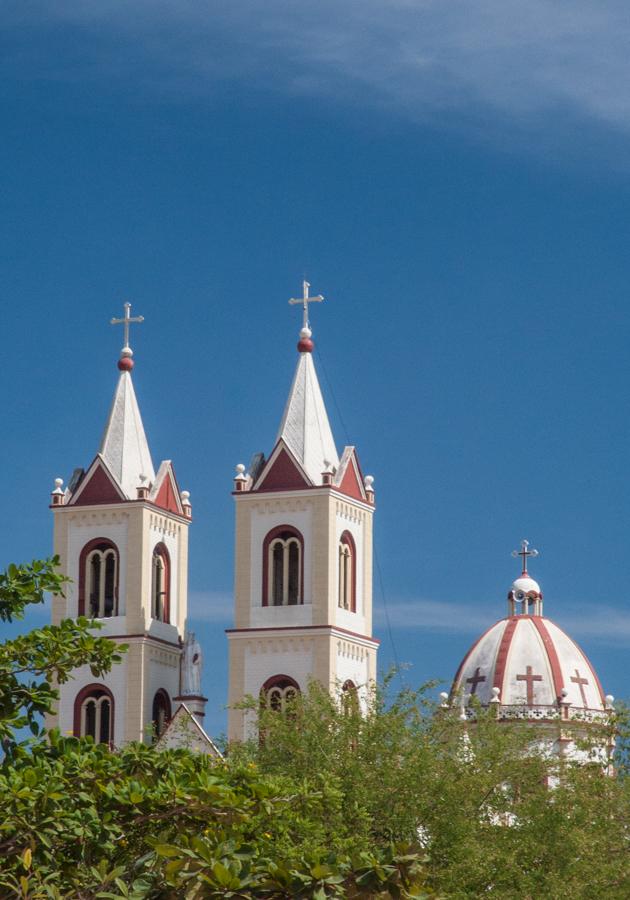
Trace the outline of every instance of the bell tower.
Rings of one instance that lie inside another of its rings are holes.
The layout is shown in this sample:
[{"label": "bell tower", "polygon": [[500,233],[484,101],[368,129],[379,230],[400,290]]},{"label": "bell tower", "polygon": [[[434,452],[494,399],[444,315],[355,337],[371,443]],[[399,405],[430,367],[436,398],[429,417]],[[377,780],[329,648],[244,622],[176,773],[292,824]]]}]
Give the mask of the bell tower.
[{"label": "bell tower", "polygon": [[345,692],[362,704],[376,675],[377,640],[372,637],[372,520],[374,509],[373,477],[363,477],[355,448],[347,445],[339,458],[313,361],[314,344],[308,318],[309,303],[323,301],[323,296],[309,297],[309,284],[304,281],[302,298],[288,301],[303,306],[303,323],[300,335],[297,366],[275,444],[269,456],[256,454],[248,472],[244,465],[237,466],[233,492],[236,505],[235,588],[235,626],[227,631],[230,648],[228,739],[243,740],[251,733],[247,715],[233,706],[250,694],[279,709],[294,692],[304,690],[314,678],[334,692]]},{"label": "bell tower", "polygon": [[[163,461],[155,472],[132,380],[133,354],[129,344],[129,325],[143,321],[142,317],[131,317],[127,302],[123,319],[112,319],[112,324],[124,325],[124,344],[118,364],[119,378],[98,453],[86,469],[75,469],[67,488],[59,477],[50,500],[54,518],[54,552],[60,556],[62,571],[70,578],[65,597],[53,598],[53,623],[82,615],[98,620],[102,626],[99,635],[130,646],[121,663],[101,679],[94,679],[87,666],[76,670],[72,678],[60,687],[59,707],[49,724],[77,735],[91,735],[95,740],[117,745],[132,741],[149,741],[164,731],[187,684],[180,671],[187,610],[188,530],[192,515],[189,494],[179,489],[171,461]],[[198,717],[203,715],[203,698],[199,695],[187,698]]]}]

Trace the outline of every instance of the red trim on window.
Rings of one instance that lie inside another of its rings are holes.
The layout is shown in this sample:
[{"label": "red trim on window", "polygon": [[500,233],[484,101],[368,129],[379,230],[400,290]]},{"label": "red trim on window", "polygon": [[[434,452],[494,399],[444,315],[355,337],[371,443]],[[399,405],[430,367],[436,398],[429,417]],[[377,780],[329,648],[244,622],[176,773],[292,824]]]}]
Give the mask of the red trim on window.
[{"label": "red trim on window", "polygon": [[165,712],[164,731],[172,718],[172,710],[170,698],[167,691],[161,687],[154,695],[152,707],[152,721],[155,737],[159,738],[164,732],[158,735],[155,730],[155,726],[157,722],[159,711],[158,704],[162,704]]},{"label": "red trim on window", "polygon": [[[354,613],[356,612],[356,545],[352,534],[347,530],[342,533],[340,539],[340,543],[344,543],[350,548],[351,562],[351,576],[352,582],[351,586],[350,611]],[[341,559],[338,560],[338,565],[340,565]]]},{"label": "red trim on window", "polygon": [[115,708],[115,703],[113,695],[110,689],[102,683],[92,683],[82,688],[77,695],[74,702],[73,719],[73,733],[75,737],[81,737],[81,708],[84,701],[94,693],[99,692],[104,693],[108,698],[110,702],[110,733],[109,746],[113,748],[114,740]]},{"label": "red trim on window", "polygon": [[[170,555],[166,546],[163,542],[159,542],[153,549],[152,558],[152,567],[153,565],[153,556],[157,553],[161,556],[164,562],[164,617],[162,621],[167,624],[170,624],[170,603],[171,581],[171,570]],[[151,602],[152,606],[151,613],[153,618],[154,609],[153,609],[155,597],[151,596]],[[153,588],[153,580],[152,582],[152,590]]]},{"label": "red trim on window", "polygon": [[299,693],[300,689],[299,684],[291,677],[284,674],[278,674],[267,679],[261,688],[261,693],[267,693],[272,688],[278,686],[285,688],[289,686],[295,688]]},{"label": "red trim on window", "polygon": [[90,541],[82,548],[79,560],[79,580],[78,615],[86,615],[86,561],[89,554],[92,550],[96,549],[101,545],[106,545],[106,549],[113,549],[116,555],[116,579],[114,588],[115,604],[115,611],[118,615],[119,591],[120,555],[117,547],[110,539],[103,537],[99,537]]},{"label": "red trim on window", "polygon": [[268,586],[269,574],[269,547],[272,541],[283,533],[289,532],[291,536],[296,537],[300,544],[300,604],[296,605],[303,605],[304,601],[304,540],[301,532],[291,525],[285,524],[273,528],[265,537],[263,543],[262,578],[262,606],[269,606]]}]

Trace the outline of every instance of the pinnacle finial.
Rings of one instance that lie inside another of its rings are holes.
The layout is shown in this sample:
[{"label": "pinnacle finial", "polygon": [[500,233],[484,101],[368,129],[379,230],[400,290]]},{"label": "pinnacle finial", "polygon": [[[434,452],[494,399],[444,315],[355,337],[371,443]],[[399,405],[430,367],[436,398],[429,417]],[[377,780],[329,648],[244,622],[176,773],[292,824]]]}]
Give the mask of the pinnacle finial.
[{"label": "pinnacle finial", "polygon": [[303,294],[302,298],[292,298],[288,301],[290,305],[294,305],[301,304],[303,308],[303,320],[298,347],[299,352],[312,352],[314,344],[311,339],[312,333],[309,322],[308,315],[308,304],[312,302],[323,302],[324,298],[323,295],[309,296],[310,283],[305,280],[303,282]]},{"label": "pinnacle finial", "polygon": [[522,576],[528,576],[527,561],[529,557],[536,558],[539,554],[538,550],[534,549],[529,549],[529,541],[524,538],[521,542],[521,550],[513,550],[511,555],[515,558],[519,556],[522,558]]},{"label": "pinnacle finial", "polygon": [[118,364],[118,368],[122,371],[132,371],[134,363],[132,358],[133,352],[129,345],[129,327],[131,323],[141,323],[145,320],[143,316],[131,317],[130,313],[131,309],[131,303],[125,301],[124,308],[124,316],[121,318],[112,318],[110,322],[111,325],[123,324],[124,328],[124,344]]}]

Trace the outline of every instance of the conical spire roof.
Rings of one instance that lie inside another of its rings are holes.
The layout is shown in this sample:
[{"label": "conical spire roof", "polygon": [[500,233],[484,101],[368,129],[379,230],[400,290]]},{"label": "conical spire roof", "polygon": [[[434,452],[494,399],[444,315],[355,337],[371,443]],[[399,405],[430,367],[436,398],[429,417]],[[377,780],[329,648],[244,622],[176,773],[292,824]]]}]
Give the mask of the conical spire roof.
[{"label": "conical spire roof", "polygon": [[136,488],[143,482],[148,487],[155,479],[155,473],[130,372],[123,370],[121,372],[108,419],[99,450],[110,471],[114,475],[128,499],[136,499]]},{"label": "conical spire roof", "polygon": [[301,351],[293,381],[278,434],[278,440],[282,438],[314,484],[321,484],[321,474],[330,466],[336,469],[340,463],[310,349]]}]

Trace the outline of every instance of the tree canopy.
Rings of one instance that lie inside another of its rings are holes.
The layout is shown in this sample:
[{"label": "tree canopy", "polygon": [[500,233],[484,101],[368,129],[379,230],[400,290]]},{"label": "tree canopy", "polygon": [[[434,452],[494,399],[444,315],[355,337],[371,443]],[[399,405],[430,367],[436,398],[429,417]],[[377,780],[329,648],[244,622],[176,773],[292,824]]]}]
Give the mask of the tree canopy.
[{"label": "tree canopy", "polygon": [[[474,725],[464,726],[456,710],[440,708],[430,700],[431,689],[393,691],[390,678],[374,691],[366,714],[355,704],[341,704],[316,682],[292,700],[284,715],[262,707],[256,697],[246,703],[257,734],[249,742],[228,747],[224,759],[136,744],[114,749],[91,740],[40,732],[39,717],[55,701],[56,684],[68,678],[76,665],[91,665],[96,676],[105,673],[124,651],[96,633],[90,621],[81,619],[43,628],[0,646],[0,726],[5,754],[0,766],[0,896],[30,898],[266,898],[387,897],[624,898],[630,895],[628,852],[630,797],[625,762],[626,739],[621,716],[618,721],[616,777],[605,775],[600,764],[582,765],[531,751],[535,733],[526,727],[497,722],[491,713],[478,709]],[[64,589],[53,560],[11,567],[0,579],[0,617],[23,615],[29,603],[41,603],[44,591]],[[30,723],[33,735],[20,741],[17,730]]]}]

